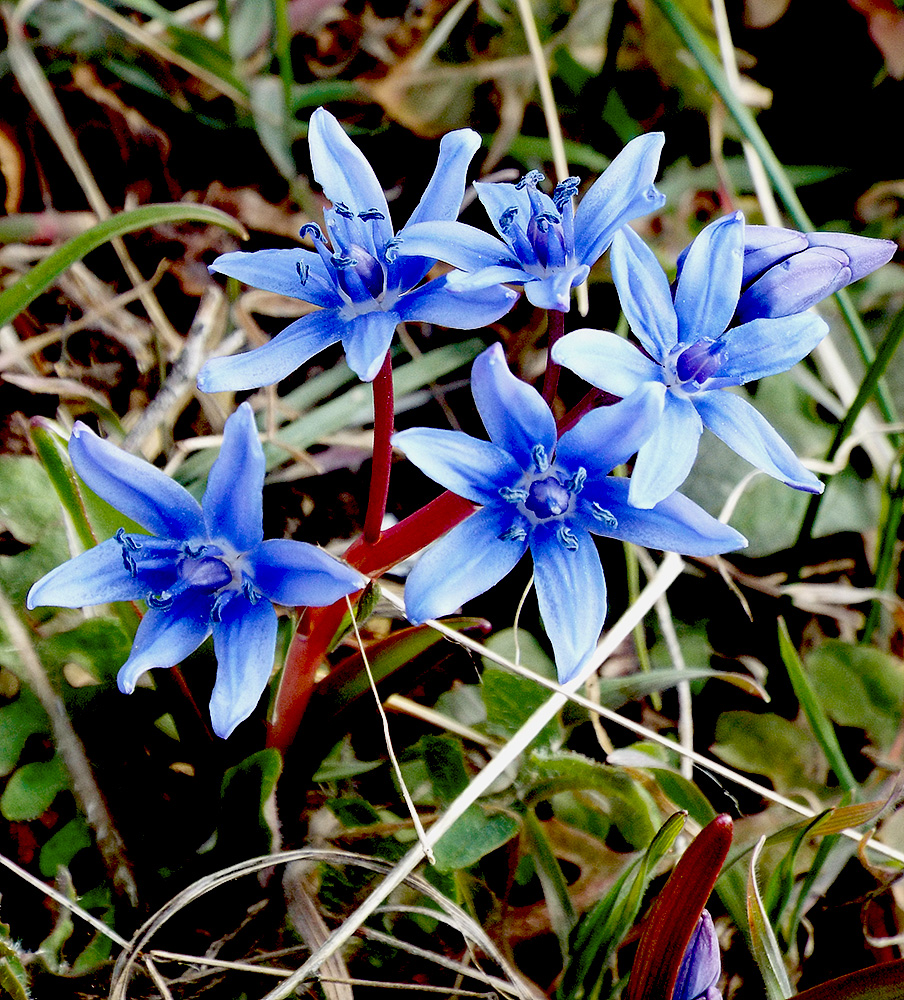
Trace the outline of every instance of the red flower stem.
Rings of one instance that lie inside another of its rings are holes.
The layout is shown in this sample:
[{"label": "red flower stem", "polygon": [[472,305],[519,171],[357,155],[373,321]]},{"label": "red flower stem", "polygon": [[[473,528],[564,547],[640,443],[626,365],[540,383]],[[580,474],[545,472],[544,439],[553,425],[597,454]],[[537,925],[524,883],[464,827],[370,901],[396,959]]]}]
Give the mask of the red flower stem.
[{"label": "red flower stem", "polygon": [[364,524],[363,535],[366,542],[372,544],[380,538],[387,502],[392,456],[391,438],[394,428],[394,395],[390,354],[388,350],[381,368],[373,382],[374,412],[374,443],[368,503]]},{"label": "red flower stem", "polygon": [[[331,606],[306,608],[302,615],[288,652],[276,699],[268,736],[268,745],[285,752],[295,739],[314,686],[314,677],[348,607],[344,598]],[[466,518],[476,509],[474,504],[450,492],[446,492],[398,524],[382,533],[377,541],[370,543],[362,536],[348,548],[345,558],[348,563],[371,577],[377,577],[412,555]]]},{"label": "red flower stem", "polygon": [[552,350],[554,346],[564,333],[564,322],[565,316],[564,312],[557,310],[548,310],[548,333],[547,364],[542,392],[543,399],[551,406],[557,395],[560,366],[552,360]]}]

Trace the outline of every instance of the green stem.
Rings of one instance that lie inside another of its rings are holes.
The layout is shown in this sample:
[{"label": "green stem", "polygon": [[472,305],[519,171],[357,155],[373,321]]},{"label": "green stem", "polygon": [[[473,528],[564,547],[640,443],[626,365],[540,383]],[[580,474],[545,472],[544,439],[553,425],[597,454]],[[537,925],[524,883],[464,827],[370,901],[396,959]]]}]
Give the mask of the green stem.
[{"label": "green stem", "polygon": [[273,0],[275,45],[280,75],[283,85],[285,110],[287,115],[291,114],[294,77],[291,60],[291,33],[289,24],[287,0]]}]

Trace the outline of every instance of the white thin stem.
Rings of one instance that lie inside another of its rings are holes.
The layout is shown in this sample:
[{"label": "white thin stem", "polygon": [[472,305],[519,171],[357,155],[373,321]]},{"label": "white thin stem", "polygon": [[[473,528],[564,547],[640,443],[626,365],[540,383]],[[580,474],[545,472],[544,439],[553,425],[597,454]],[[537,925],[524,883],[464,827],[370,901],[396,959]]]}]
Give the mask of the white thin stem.
[{"label": "white thin stem", "polygon": [[366,651],[360,633],[354,609],[348,596],[346,595],[346,602],[359,649],[381,721],[386,745],[401,791],[413,823],[419,841],[430,864],[436,864],[433,852],[401,771],[393,746],[388,722],[370,666]]}]

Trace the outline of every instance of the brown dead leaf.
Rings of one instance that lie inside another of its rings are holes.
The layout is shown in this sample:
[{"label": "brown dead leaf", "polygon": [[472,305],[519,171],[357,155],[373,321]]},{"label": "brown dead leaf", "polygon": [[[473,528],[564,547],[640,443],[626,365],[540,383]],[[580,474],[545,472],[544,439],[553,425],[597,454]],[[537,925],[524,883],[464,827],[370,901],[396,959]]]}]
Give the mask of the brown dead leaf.
[{"label": "brown dead leaf", "polygon": [[884,57],[888,73],[896,79],[904,79],[904,11],[899,10],[891,0],[847,0],[851,6],[866,17],[869,34],[873,41]]}]

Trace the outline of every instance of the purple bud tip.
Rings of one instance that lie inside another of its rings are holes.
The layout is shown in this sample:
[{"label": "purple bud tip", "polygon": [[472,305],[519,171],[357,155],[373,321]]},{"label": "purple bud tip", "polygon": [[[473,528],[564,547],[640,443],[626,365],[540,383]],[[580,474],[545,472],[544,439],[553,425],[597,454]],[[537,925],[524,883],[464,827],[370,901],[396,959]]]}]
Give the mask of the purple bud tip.
[{"label": "purple bud tip", "polygon": [[672,1000],[695,1000],[700,997],[705,997],[709,1000],[722,996],[715,988],[721,973],[721,962],[719,944],[710,914],[704,909],[685,952],[679,971]]}]

